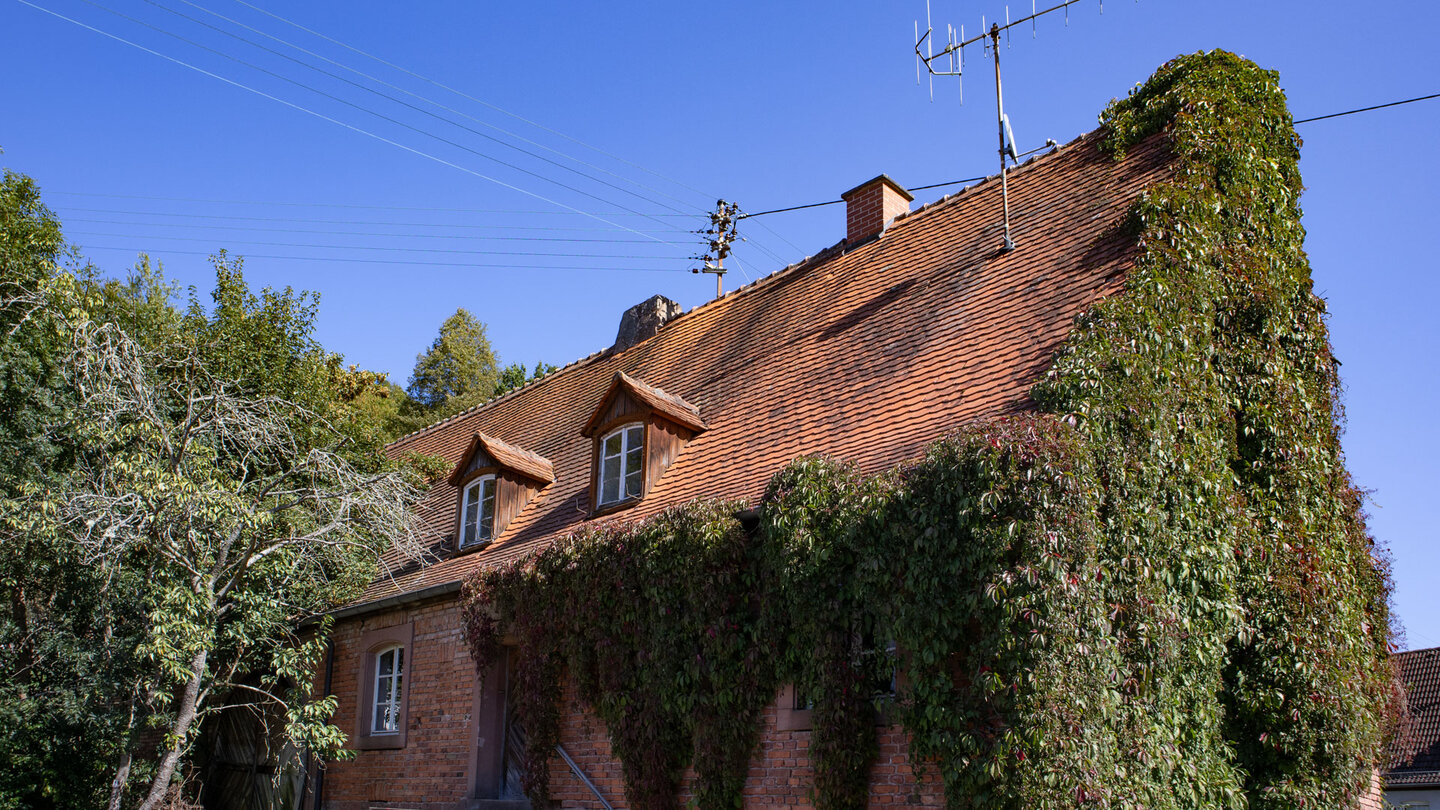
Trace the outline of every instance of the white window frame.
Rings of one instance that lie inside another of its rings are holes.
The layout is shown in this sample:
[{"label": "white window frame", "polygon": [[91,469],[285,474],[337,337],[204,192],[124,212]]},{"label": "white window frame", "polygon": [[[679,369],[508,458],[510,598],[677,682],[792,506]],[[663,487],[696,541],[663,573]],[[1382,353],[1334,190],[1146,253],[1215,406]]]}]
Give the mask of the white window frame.
[{"label": "white window frame", "polygon": [[[498,483],[495,475],[491,474],[478,477],[466,483],[463,490],[460,518],[460,548],[493,541],[497,503]],[[473,502],[476,508],[475,521],[471,523],[469,513]],[[491,507],[487,523],[484,511],[487,501]]]},{"label": "white window frame", "polygon": [[[596,488],[596,507],[601,508],[639,498],[644,490],[643,472],[645,461],[645,422],[636,422],[620,426],[602,436],[599,443]],[[619,489],[617,497],[606,500],[605,487],[607,464],[619,464]],[[619,454],[606,455],[606,446],[610,439],[618,434],[622,437]],[[632,475],[640,478],[635,493],[628,493],[626,483]],[[638,448],[639,456],[635,469],[631,469],[627,462],[630,456]],[[638,439],[632,445],[632,431],[638,431]]]},{"label": "white window frame", "polygon": [[[401,712],[403,701],[405,646],[400,644],[392,644],[378,650],[374,655],[374,676],[371,711],[371,735],[396,734],[400,733]],[[383,673],[381,663],[385,655],[393,655],[391,673],[387,674]],[[388,692],[382,690],[382,682],[390,681]],[[388,718],[393,725],[388,726],[384,723]],[[389,695],[389,700],[381,699],[385,694]]]}]

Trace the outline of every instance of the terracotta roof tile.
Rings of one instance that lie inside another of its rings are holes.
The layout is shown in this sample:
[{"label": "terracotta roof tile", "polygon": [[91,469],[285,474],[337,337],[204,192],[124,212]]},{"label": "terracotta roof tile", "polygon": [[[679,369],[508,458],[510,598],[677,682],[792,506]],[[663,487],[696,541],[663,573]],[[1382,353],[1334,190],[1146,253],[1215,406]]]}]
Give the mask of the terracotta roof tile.
[{"label": "terracotta roof tile", "polygon": [[1392,741],[1387,755],[1386,786],[1401,786],[1440,785],[1440,647],[1399,653],[1391,656],[1405,689],[1409,718],[1408,727]]},{"label": "terracotta roof tile", "polygon": [[623,390],[633,398],[680,425],[698,432],[708,427],[700,415],[699,409],[682,398],[641,382],[617,369],[611,385],[581,432],[582,436],[593,436],[601,421],[606,407],[617,392]]},{"label": "terracotta roof tile", "polygon": [[463,466],[470,458],[477,448],[483,450],[501,467],[516,472],[543,483],[554,482],[553,464],[547,459],[476,430],[466,451],[461,455],[449,480],[452,485],[458,483],[458,479],[463,472]]},{"label": "terracotta roof tile", "polygon": [[[1172,172],[1171,152],[1158,135],[1116,161],[1102,154],[1094,132],[1014,171],[1009,180],[1016,251],[1001,253],[999,178],[993,178],[898,218],[879,238],[849,249],[842,243],[684,314],[653,337],[622,351],[601,351],[512,393],[395,442],[392,452],[420,451],[458,463],[478,431],[552,460],[554,478],[483,552],[455,556],[425,568],[396,568],[369,588],[361,602],[459,579],[477,567],[515,559],[579,527],[590,518],[588,501],[593,443],[583,435],[597,403],[613,385],[624,384],[649,402],[703,419],[708,429],[686,444],[642,502],[612,517],[642,517],[699,497],[724,497],[756,502],[774,473],[800,454],[825,454],[854,461],[869,472],[918,457],[929,443],[965,421],[1031,408],[1027,390],[1044,373],[1076,318],[1099,299],[1120,290],[1137,248],[1124,220],[1137,196]],[[420,510],[434,528],[437,552],[458,508],[456,488],[438,484]]]}]

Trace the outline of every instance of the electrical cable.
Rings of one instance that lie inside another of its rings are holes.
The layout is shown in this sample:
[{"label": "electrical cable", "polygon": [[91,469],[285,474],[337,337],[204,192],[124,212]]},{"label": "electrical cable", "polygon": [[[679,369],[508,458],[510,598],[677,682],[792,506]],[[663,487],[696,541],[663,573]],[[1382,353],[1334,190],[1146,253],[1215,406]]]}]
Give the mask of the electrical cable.
[{"label": "electrical cable", "polygon": [[[194,47],[313,93],[322,97],[368,114],[394,125],[435,140],[483,159],[488,160],[522,173],[608,205],[613,205],[641,216],[646,215],[572,186],[471,148],[457,142],[321,90],[221,51],[198,43],[185,37],[110,8],[94,0],[81,0],[86,4]],[[30,0],[19,0],[28,4]]]},{"label": "electrical cable", "polygon": [[[147,222],[84,218],[68,218],[66,223],[77,223],[194,229],[278,233],[424,239],[555,242],[615,244],[656,244],[647,240],[623,239],[528,236],[500,236],[465,234],[408,233],[311,229],[278,228],[263,226],[235,226],[185,223]],[[682,245],[678,242],[666,244]]]},{"label": "electrical cable", "polygon": [[[799,254],[804,254],[804,250],[777,231],[768,226],[765,222],[761,221],[757,225],[784,242]],[[781,260],[783,265],[783,260]]]},{"label": "electrical cable", "polygon": [[740,244],[752,246],[771,260],[783,266],[788,263],[782,257],[763,245],[755,241],[742,236],[739,240]]},{"label": "electrical cable", "polygon": [[[609,267],[550,265],[480,264],[454,262],[409,261],[392,259],[342,258],[333,258],[267,254],[235,253],[238,258],[317,262],[330,262],[348,265],[357,263],[389,265],[452,267],[474,269],[494,269],[511,271],[522,270],[552,270],[594,272],[651,272],[674,273],[683,271],[667,268]],[[167,254],[176,255],[214,256],[216,251],[197,251],[177,250],[149,251],[126,247],[91,245],[88,250],[111,250],[133,252],[138,254],[155,255]]]},{"label": "electrical cable", "polygon": [[[163,5],[156,0],[143,0],[148,4],[172,14],[302,67],[399,105],[446,124],[452,125],[472,134],[600,184],[677,213],[685,213],[675,207],[646,196],[512,144],[468,126],[458,123],[408,102],[310,64],[226,30]],[[186,0],[180,1],[204,11],[209,11]],[[697,214],[702,212],[695,208]]]},{"label": "electrical cable", "polygon": [[202,6],[190,0],[179,0],[184,4],[344,70],[351,73],[506,135],[527,144],[547,151],[684,205],[689,205],[684,200],[607,169],[472,116],[460,110],[414,92],[283,39]]},{"label": "electrical cable", "polygon": [[[845,201],[841,199],[795,206],[752,213],[742,213],[738,218],[743,219],[772,214],[806,209],[843,203]],[[987,178],[982,176],[915,187],[908,191],[918,191],[966,183],[977,182]]]},{"label": "electrical cable", "polygon": [[[140,195],[74,191],[61,191],[46,189],[46,195],[80,196],[177,202],[234,205],[246,205],[327,208],[347,208],[377,210],[412,211],[529,215],[552,215],[571,216],[577,213],[572,211],[502,209],[483,209],[436,207],[367,205],[350,203],[323,203],[244,200]],[[657,214],[639,214],[643,216],[678,217],[695,218],[690,214]],[[618,216],[637,215],[625,212],[597,212],[602,216]]]},{"label": "electrical cable", "polygon": [[[502,251],[415,247],[399,247],[317,244],[244,240],[237,240],[241,244],[258,245],[268,247],[291,247],[319,249],[433,253],[480,255],[579,258],[682,260],[690,257],[642,255],[582,253],[542,253],[530,251]],[[150,235],[146,239],[193,242],[215,242],[213,238],[158,235]],[[71,235],[113,238],[133,238],[133,234],[78,231],[71,231]]]},{"label": "electrical cable", "polygon": [[1294,121],[1295,125],[1330,119],[1354,114],[1382,109],[1432,99],[1440,98],[1440,93],[1428,95],[1392,102],[1340,112]]},{"label": "electrical cable", "polygon": [[680,181],[629,161],[625,159],[490,103],[345,43],[242,0],[234,0],[239,4],[305,32],[417,79],[551,134],[557,136],[609,158],[657,177],[685,189],[709,198],[715,197],[692,187]]},{"label": "electrical cable", "polygon": [[15,0],[18,2],[72,24],[223,82],[230,85],[395,147],[550,204],[659,242],[663,241],[634,229],[623,226],[604,218],[522,188],[407,145],[401,143],[286,100],[154,50],[41,6],[29,0]]},{"label": "electrical cable", "polygon": [[[77,207],[66,207],[64,211],[139,216],[230,221],[270,222],[366,226],[421,227],[441,227],[475,229],[501,229],[555,231],[594,231],[613,232],[630,230],[621,227],[603,228],[589,228],[550,226],[488,225],[469,223],[432,223],[277,217],[264,217],[243,215],[199,214],[184,212],[135,211]],[[685,241],[661,239],[648,235],[651,241],[667,244],[690,244],[690,240]]]}]

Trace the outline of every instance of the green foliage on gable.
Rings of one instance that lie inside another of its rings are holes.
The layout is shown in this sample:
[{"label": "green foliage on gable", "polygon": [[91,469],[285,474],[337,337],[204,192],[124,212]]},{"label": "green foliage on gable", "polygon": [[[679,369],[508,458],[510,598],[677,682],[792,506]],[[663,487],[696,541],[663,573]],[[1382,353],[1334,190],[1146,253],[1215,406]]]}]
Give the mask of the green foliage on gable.
[{"label": "green foliage on gable", "polygon": [[[705,808],[738,807],[759,710],[788,681],[815,701],[815,800],[823,808],[859,808],[866,804],[879,679],[897,665],[903,676],[890,711],[909,734],[915,767],[939,773],[950,807],[1351,808],[1368,785],[1393,713],[1388,575],[1372,544],[1340,450],[1338,383],[1320,301],[1312,292],[1299,209],[1298,146],[1276,75],[1219,50],[1179,58],[1101,116],[1112,155],[1151,137],[1165,137],[1175,155],[1173,175],[1139,199],[1129,222],[1139,249],[1124,292],[1091,308],[1034,390],[1035,413],[968,424],[901,469],[869,478],[838,462],[801,458],[775,476],[748,536],[721,503],[695,504],[640,524],[598,528],[511,567],[483,572],[467,589],[467,614],[479,663],[489,666],[504,627],[520,641],[523,718],[544,718],[552,746],[559,711],[556,681],[567,670],[608,726],[636,807],[674,808],[679,775],[689,761],[699,768],[698,804]],[[705,729],[698,719],[718,706],[729,709]],[[541,778],[531,795],[546,800]]]}]

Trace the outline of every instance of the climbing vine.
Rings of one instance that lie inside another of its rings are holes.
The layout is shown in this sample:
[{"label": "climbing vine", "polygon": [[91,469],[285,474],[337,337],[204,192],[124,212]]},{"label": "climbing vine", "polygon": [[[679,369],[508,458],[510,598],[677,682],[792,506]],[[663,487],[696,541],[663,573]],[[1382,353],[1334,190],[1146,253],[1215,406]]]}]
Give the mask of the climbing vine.
[{"label": "climbing vine", "polygon": [[[519,643],[520,701],[536,763],[544,763],[559,731],[559,683],[566,674],[606,724],[623,766],[629,803],[647,810],[677,807],[681,774],[693,762],[701,808],[738,807],[763,708],[787,681],[814,704],[814,799],[822,808],[863,808],[876,751],[875,712],[884,711],[908,731],[913,765],[939,773],[951,807],[1352,808],[1367,787],[1391,717],[1389,578],[1370,538],[1340,450],[1338,381],[1319,299],[1312,292],[1300,221],[1298,144],[1276,75],[1218,50],[1179,58],[1103,113],[1104,149],[1116,157],[1155,138],[1173,152],[1172,174],[1142,195],[1125,224],[1139,247],[1124,290],[1083,315],[1033,395],[1033,412],[966,424],[904,467],[871,477],[835,460],[800,458],[775,475],[751,526],[738,521],[743,504],[700,501],[641,523],[594,527],[512,566],[481,572],[467,589],[467,623],[478,664],[493,666],[503,632]],[[539,804],[548,798],[542,765],[526,787]]]},{"label": "climbing vine", "polygon": [[[496,665],[503,633],[510,632],[518,643],[521,700],[518,709],[530,738],[530,763],[546,762],[557,740],[559,671],[569,672],[580,696],[605,722],[622,765],[629,805],[646,810],[677,807],[680,777],[693,762],[697,777],[696,800],[704,807],[738,807],[751,753],[758,736],[761,713],[778,687],[761,603],[766,586],[756,544],[735,516],[743,504],[715,501],[693,503],[639,523],[607,523],[577,534],[512,567],[484,570],[470,586],[466,619],[472,649],[482,669]],[[526,783],[527,792],[539,807],[549,802],[545,773],[535,773]]]}]

